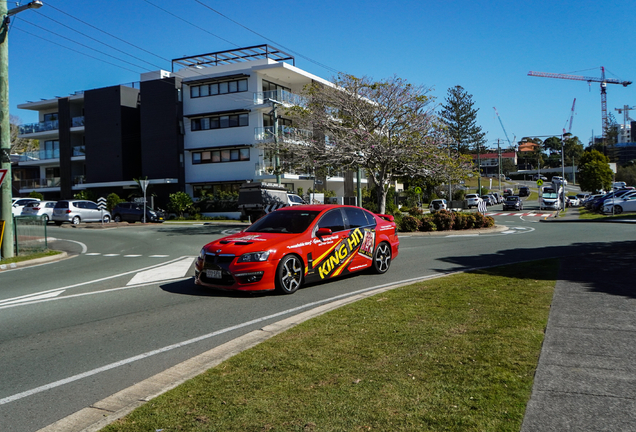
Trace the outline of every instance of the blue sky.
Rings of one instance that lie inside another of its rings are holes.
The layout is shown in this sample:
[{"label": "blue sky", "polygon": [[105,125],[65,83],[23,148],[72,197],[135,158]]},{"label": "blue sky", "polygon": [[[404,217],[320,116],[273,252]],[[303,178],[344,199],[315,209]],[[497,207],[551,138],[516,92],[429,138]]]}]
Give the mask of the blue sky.
[{"label": "blue sky", "polygon": [[[380,80],[396,75],[414,84],[430,87],[437,104],[444,103],[449,88],[459,84],[472,96],[478,111],[478,124],[487,132],[488,146],[496,147],[498,138],[505,144],[505,135],[492,107],[497,109],[510,140],[521,137],[560,134],[569,121],[573,98],[577,100],[572,130],[587,146],[592,134],[601,135],[601,104],[599,83],[532,77],[527,76],[529,70],[599,77],[604,65],[607,77],[636,81],[636,50],[632,33],[636,22],[636,1],[579,2],[571,1],[400,1],[300,1],[128,0],[45,0],[42,9],[22,12],[12,19],[9,40],[10,111],[24,123],[37,122],[36,114],[16,108],[18,104],[72,94],[76,91],[138,81],[141,72],[171,68],[170,59],[252,45],[271,44],[296,55],[296,66],[328,80],[338,71]],[[624,118],[614,110],[625,105],[636,106],[636,84],[626,87],[610,84],[607,89],[607,108],[621,124]]]}]

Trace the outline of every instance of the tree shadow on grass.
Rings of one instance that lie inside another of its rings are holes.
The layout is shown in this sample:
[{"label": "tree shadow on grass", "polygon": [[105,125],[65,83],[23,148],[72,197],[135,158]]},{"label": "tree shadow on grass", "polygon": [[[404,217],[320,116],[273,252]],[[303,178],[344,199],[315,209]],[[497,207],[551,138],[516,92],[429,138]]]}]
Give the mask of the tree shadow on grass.
[{"label": "tree shadow on grass", "polygon": [[[627,297],[636,299],[636,241],[615,242],[582,243],[564,246],[548,246],[540,249],[532,248],[525,249],[521,248],[502,250],[492,254],[482,254],[474,256],[458,256],[441,258],[440,261],[452,263],[459,267],[454,270],[466,270],[510,264],[517,262],[551,259],[562,259],[558,277],[561,280],[578,284],[592,291]],[[520,273],[516,277],[523,280],[526,276]],[[447,269],[433,269],[439,272],[447,272]]]}]

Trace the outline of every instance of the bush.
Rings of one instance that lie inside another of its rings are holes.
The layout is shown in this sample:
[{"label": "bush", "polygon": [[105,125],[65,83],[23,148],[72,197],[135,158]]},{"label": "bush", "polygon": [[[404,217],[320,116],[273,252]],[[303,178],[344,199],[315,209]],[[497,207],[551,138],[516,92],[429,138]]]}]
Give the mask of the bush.
[{"label": "bush", "polygon": [[434,221],[433,220],[432,216],[428,215],[423,217],[419,220],[419,223],[418,230],[424,232],[430,232],[437,231],[437,227]]},{"label": "bush", "polygon": [[43,200],[44,198],[43,194],[34,190],[29,193],[28,197],[36,199]]},{"label": "bush", "polygon": [[108,211],[111,212],[114,207],[118,204],[122,202],[125,202],[125,200],[120,198],[117,194],[113,193],[112,193],[107,196],[106,202],[106,206]]},{"label": "bush", "polygon": [[399,222],[398,229],[403,232],[413,232],[418,230],[419,222],[418,218],[411,216],[403,216]]},{"label": "bush", "polygon": [[183,214],[192,210],[193,208],[193,202],[191,197],[187,193],[183,192],[177,192],[169,195],[169,200],[168,209],[178,215],[178,217],[183,217]]},{"label": "bush", "polygon": [[454,224],[454,214],[446,210],[441,210],[432,214],[432,219],[436,226],[438,230],[444,230],[444,231],[452,229]]},{"label": "bush", "polygon": [[453,230],[466,230],[467,216],[469,216],[465,213],[457,213],[456,215],[455,213],[455,218],[453,226]]}]

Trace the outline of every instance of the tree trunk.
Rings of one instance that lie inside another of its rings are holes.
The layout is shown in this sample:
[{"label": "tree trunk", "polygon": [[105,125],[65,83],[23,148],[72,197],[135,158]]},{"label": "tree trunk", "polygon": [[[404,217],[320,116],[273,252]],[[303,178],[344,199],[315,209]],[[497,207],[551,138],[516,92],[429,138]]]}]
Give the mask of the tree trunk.
[{"label": "tree trunk", "polygon": [[381,214],[385,214],[386,210],[386,204],[387,190],[382,186],[378,186],[377,192],[378,202],[378,209],[379,209],[378,213]]}]

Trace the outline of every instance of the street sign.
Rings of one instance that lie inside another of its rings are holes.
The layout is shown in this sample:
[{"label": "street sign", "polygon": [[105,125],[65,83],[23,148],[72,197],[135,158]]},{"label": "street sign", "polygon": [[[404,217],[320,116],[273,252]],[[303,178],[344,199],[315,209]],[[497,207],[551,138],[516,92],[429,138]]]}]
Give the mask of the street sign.
[{"label": "street sign", "polygon": [[538,179],[536,183],[538,187],[541,187],[543,185],[543,181],[542,179]]},{"label": "street sign", "polygon": [[102,197],[101,197],[97,199],[98,208],[101,210],[105,210],[106,208],[106,198]]},{"label": "street sign", "polygon": [[7,169],[0,169],[0,186],[1,186],[8,171]]},{"label": "street sign", "polygon": [[417,194],[421,194],[422,192],[422,191],[421,187],[415,187],[415,193]]}]

